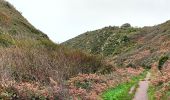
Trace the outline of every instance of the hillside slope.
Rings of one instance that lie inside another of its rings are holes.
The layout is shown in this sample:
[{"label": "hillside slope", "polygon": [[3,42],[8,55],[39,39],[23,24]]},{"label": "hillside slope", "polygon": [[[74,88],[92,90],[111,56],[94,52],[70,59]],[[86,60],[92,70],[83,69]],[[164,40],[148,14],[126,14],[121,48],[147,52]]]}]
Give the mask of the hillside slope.
[{"label": "hillside slope", "polygon": [[[71,58],[75,58],[72,62],[73,65],[70,64],[69,67],[76,66],[76,65],[76,61],[81,60],[82,64],[83,62],[82,57],[85,61],[86,58],[87,62],[85,63],[91,63],[87,60],[94,58],[93,57],[92,55],[87,55],[77,50],[71,49],[73,50],[67,50],[67,48],[63,46],[56,44],[50,41],[47,35],[33,27],[12,5],[7,2],[3,0],[0,0],[0,49],[2,52],[5,56],[5,54],[4,52],[12,51],[8,53],[6,53],[10,56],[11,56],[15,55],[13,59],[15,60],[15,56],[20,56],[16,59],[27,60],[31,63],[36,63],[41,65],[42,66],[51,67],[55,65],[52,65],[56,63],[58,63],[53,60],[57,60],[59,64],[59,59],[61,60],[61,58],[56,57],[58,56],[63,57],[62,59],[64,60],[68,60],[68,62]],[[47,59],[47,57],[49,62],[44,61],[44,62],[38,61],[40,62],[34,62],[37,60]],[[34,55],[37,55],[38,57],[38,53],[39,54],[39,58],[37,57],[38,58],[34,61],[32,61],[36,56]],[[24,59],[20,58],[23,56],[28,57],[28,59]],[[22,66],[24,62],[20,62]],[[64,61],[61,61],[62,62],[64,63]],[[79,62],[77,62],[77,63],[81,63]],[[73,61],[76,60],[75,62]],[[14,64],[16,63],[15,61]],[[41,57],[42,55],[42,59]],[[56,64],[55,68],[57,64]]]},{"label": "hillside slope", "polygon": [[0,0],[0,99],[6,100],[10,100],[12,97],[12,100],[25,100],[38,99],[47,98],[45,99],[62,97],[62,99],[67,96],[62,96],[67,94],[65,85],[66,85],[65,81],[74,76],[85,73],[87,74],[91,73],[95,73],[99,71],[104,65],[101,58],[91,55],[83,53],[80,51],[72,49],[73,50],[69,50],[65,47],[61,45],[51,42],[47,36],[43,33],[35,28],[10,4],[4,0]]},{"label": "hillside slope", "polygon": [[162,55],[169,55],[170,49],[170,21],[165,22],[165,23],[151,27],[136,28],[129,26],[125,24],[120,27],[115,27],[117,26],[111,27],[107,27],[97,30],[89,32],[87,32],[76,37],[63,43],[61,44],[63,44],[70,47],[71,48],[76,48],[93,54],[97,54],[104,55],[110,63],[111,63],[118,66],[129,66],[133,67],[137,66],[150,67],[152,63],[158,61]]},{"label": "hillside slope", "polygon": [[8,33],[15,38],[22,39],[30,39],[28,38],[34,39],[42,37],[44,38],[48,38],[47,36],[40,31],[34,28],[21,14],[21,13],[16,10],[15,9],[12,5],[7,2],[3,1],[5,0],[0,0],[0,27],[1,25],[0,31],[1,35],[3,33]]}]

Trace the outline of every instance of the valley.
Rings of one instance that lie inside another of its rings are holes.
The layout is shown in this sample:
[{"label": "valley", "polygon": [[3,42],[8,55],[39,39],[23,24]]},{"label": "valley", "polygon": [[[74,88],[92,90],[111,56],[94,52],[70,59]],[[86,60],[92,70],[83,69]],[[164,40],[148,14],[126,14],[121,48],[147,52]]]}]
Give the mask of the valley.
[{"label": "valley", "polygon": [[0,100],[169,100],[170,98],[170,24],[170,20],[158,25],[142,27],[134,27],[127,23],[126,23],[121,26],[110,26],[99,29],[93,31],[89,31],[69,40],[59,44],[52,42],[45,33],[37,29],[23,17],[21,13],[15,9],[15,7],[6,1],[0,0]]}]

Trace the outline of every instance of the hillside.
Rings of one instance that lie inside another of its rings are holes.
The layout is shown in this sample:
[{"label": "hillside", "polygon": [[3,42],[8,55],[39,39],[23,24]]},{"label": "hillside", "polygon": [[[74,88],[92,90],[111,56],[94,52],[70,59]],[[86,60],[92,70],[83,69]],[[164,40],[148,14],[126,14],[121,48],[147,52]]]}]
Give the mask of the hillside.
[{"label": "hillside", "polygon": [[16,10],[15,9],[12,5],[7,2],[4,2],[4,0],[0,0],[0,22],[1,27],[0,31],[2,35],[2,33],[7,33],[11,35],[15,39],[33,39],[31,40],[35,39],[35,40],[42,37],[43,38],[48,38],[47,35],[46,35],[40,31],[34,28],[21,14],[21,13]]},{"label": "hillside", "polygon": [[[147,78],[143,80],[138,83],[139,87],[135,92],[135,96],[127,93],[131,90],[128,87],[130,83],[125,82],[115,87],[110,88],[104,91],[103,95],[102,95],[104,100],[112,100],[113,98],[117,100],[125,100],[123,99],[132,100],[134,97],[134,100],[142,99],[139,97],[146,97],[142,100],[169,100],[170,96],[170,40],[170,21],[166,22],[158,25],[140,28],[135,28],[130,26],[130,24],[123,24],[121,27],[111,26],[100,29],[93,31],[87,32],[67,41],[62,44],[71,48],[75,48],[91,54],[95,54],[104,56],[105,60],[108,63],[119,68],[137,68],[141,68],[150,69],[151,77]],[[121,91],[118,93],[116,92]]]},{"label": "hillside", "polygon": [[[69,50],[65,47],[61,45],[53,43],[48,37],[47,35],[33,27],[21,14],[21,13],[16,10],[12,5],[7,2],[3,0],[0,0],[0,48],[2,55],[6,54],[13,57],[11,57],[7,58],[9,59],[9,58],[20,61],[27,60],[32,64],[36,63],[37,65],[40,64],[40,66],[52,67],[54,63],[55,64],[57,65],[61,62],[64,62],[64,60],[72,60],[69,59],[76,60],[74,64],[74,61],[72,61],[73,66],[75,66],[76,61],[81,60],[82,64],[83,62],[83,58],[86,63],[92,63],[87,60],[94,58],[97,62],[97,58],[96,60],[94,55],[88,55],[84,53],[80,53],[82,52],[74,49],[70,50]],[[64,58],[59,58],[56,56],[60,56]],[[20,62],[22,66],[25,61],[24,62]],[[46,59],[50,60],[46,63]],[[55,60],[57,60],[58,64],[56,64]],[[72,67],[71,63],[68,67]],[[24,56],[28,58],[24,59],[26,58],[23,59]],[[59,63],[59,59],[61,60]],[[34,60],[35,57],[35,62]],[[4,60],[6,59],[1,59]],[[36,61],[39,60],[41,61]],[[45,62],[42,61],[44,60]],[[14,64],[16,63],[15,61]]]},{"label": "hillside", "polygon": [[140,66],[147,67],[151,66],[152,63],[158,61],[161,56],[169,54],[170,49],[169,45],[170,41],[170,21],[168,21],[162,24],[150,27],[136,28],[132,27],[129,25],[125,24],[120,27],[116,27],[116,26],[111,27],[111,26],[100,29],[93,31],[87,32],[76,37],[63,43],[65,46],[69,46],[71,48],[75,48],[94,54],[104,55],[112,64],[116,64],[118,66],[133,66],[131,67]]},{"label": "hillside", "polygon": [[[0,59],[0,99],[7,100],[28,100],[44,98],[56,98],[61,97],[66,98],[62,96],[69,93],[66,92],[66,81],[71,77],[76,76],[79,74],[83,74],[96,73],[102,70],[104,65],[103,61],[102,63],[102,58],[96,56],[83,53],[81,51],[73,49],[71,50],[64,46],[51,42],[47,36],[47,35],[40,31],[34,27],[23,17],[21,13],[16,10],[11,4],[3,0],[0,0]],[[49,94],[44,96],[45,93]]]}]

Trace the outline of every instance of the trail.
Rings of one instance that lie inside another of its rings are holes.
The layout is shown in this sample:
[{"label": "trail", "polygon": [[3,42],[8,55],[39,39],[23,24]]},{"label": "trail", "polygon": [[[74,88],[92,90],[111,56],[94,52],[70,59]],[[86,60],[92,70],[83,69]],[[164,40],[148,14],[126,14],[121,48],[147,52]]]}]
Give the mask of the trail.
[{"label": "trail", "polygon": [[139,82],[139,86],[136,92],[133,100],[148,100],[147,92],[149,84],[150,80],[149,82],[150,76],[150,72],[148,72],[145,79]]}]

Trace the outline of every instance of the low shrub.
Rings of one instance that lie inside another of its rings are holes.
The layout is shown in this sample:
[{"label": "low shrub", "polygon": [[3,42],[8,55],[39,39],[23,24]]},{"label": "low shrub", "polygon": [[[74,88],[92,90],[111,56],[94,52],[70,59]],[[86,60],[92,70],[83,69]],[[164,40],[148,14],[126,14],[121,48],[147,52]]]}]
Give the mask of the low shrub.
[{"label": "low shrub", "polygon": [[164,64],[169,58],[169,56],[165,56],[161,57],[159,61],[158,67],[159,71],[160,69],[161,71]]}]

